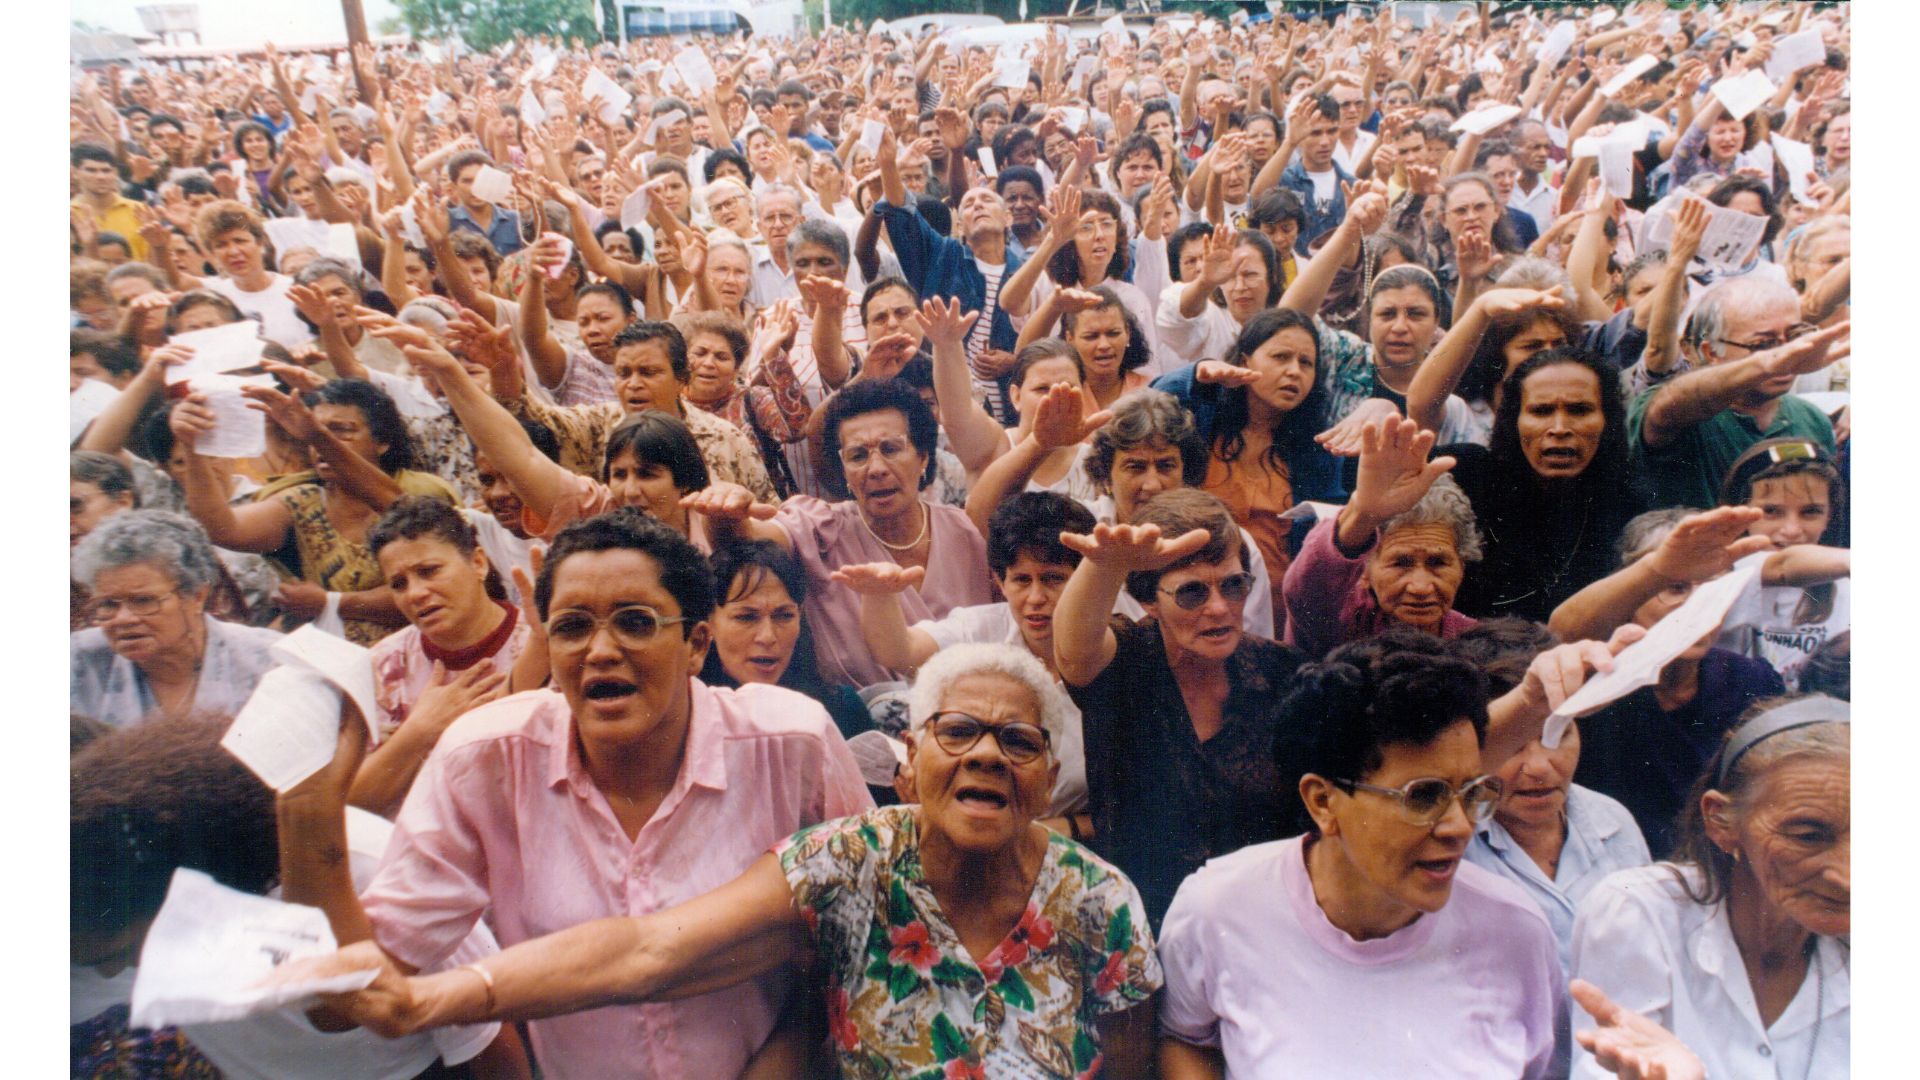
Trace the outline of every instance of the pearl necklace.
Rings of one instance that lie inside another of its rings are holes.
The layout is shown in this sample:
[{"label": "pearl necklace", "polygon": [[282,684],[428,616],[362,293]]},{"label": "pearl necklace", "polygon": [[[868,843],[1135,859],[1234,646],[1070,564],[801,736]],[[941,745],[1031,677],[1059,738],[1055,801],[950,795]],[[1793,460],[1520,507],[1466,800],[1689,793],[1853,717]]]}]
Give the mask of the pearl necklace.
[{"label": "pearl necklace", "polygon": [[866,530],[879,544],[893,552],[908,552],[919,546],[922,541],[926,539],[930,525],[930,515],[924,503],[920,503],[922,522],[921,529],[913,540],[904,545],[895,545],[881,538],[868,521],[864,511],[856,506],[856,512]]}]

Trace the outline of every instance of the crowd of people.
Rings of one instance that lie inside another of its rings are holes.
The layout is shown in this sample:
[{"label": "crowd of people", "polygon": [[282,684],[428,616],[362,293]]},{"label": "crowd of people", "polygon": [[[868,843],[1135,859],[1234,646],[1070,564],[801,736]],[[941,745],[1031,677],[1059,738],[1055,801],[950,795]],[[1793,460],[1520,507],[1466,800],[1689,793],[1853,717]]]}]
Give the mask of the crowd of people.
[{"label": "crowd of people", "polygon": [[[78,73],[71,98],[71,1060],[76,1077],[444,1077],[1841,1077],[1850,1057],[1849,14],[1846,4],[1491,8],[1420,26],[1410,4],[1315,19],[1157,19],[978,39],[855,24],[808,35],[516,41],[484,54],[445,42]],[[131,1027],[142,947],[178,870],[323,911],[340,951],[289,965],[286,976],[374,970],[365,989],[225,1023]],[[276,793],[221,745],[291,631],[310,623],[368,649],[376,716],[345,699],[332,763]],[[1744,578],[1731,604],[1645,685],[1562,727],[1561,706],[1724,574]]]}]

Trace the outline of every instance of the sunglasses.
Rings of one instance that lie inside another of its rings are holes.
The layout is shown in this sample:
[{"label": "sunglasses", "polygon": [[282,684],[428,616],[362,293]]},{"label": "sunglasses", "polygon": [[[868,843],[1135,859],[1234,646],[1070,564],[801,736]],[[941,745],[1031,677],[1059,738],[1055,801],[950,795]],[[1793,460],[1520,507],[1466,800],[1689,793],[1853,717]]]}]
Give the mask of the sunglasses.
[{"label": "sunglasses", "polygon": [[1476,823],[1483,823],[1491,817],[1504,790],[1501,783],[1496,777],[1484,776],[1470,781],[1458,790],[1446,780],[1435,778],[1415,779],[1397,789],[1377,786],[1350,780],[1333,780],[1334,784],[1352,793],[1361,790],[1397,800],[1402,818],[1411,824],[1430,828],[1441,821],[1457,797],[1469,819]]},{"label": "sunglasses", "polygon": [[1177,608],[1188,611],[1197,610],[1207,602],[1211,594],[1217,590],[1222,599],[1229,603],[1236,603],[1246,600],[1252,590],[1254,579],[1250,573],[1243,571],[1224,577],[1216,585],[1201,581],[1189,581],[1172,590],[1160,589],[1160,593],[1172,595]]}]

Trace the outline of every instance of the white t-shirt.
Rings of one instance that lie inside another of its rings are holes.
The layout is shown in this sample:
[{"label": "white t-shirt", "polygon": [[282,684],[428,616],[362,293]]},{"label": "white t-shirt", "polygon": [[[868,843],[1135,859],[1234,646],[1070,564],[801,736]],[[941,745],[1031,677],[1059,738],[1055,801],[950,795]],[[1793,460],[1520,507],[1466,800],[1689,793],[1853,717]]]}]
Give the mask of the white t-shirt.
[{"label": "white t-shirt", "polygon": [[[287,1009],[236,1021],[182,1026],[184,1036],[230,1080],[335,1080],[346,1076],[361,1080],[410,1080],[440,1058],[452,1066],[472,1059],[492,1043],[500,1031],[499,1023],[445,1028],[392,1040],[384,1039],[363,1028],[327,1034],[311,1026],[302,1009]],[[73,967],[71,971],[71,1021],[78,1024],[112,1005],[129,1003],[137,969],[129,968],[109,979],[89,968]],[[391,822],[351,806],[347,811],[347,839],[355,887],[364,888],[371,879],[393,831]],[[434,971],[447,970],[497,954],[499,945],[484,923],[478,923],[458,949]]]},{"label": "white t-shirt", "polygon": [[[1789,692],[1795,692],[1801,675],[1811,655],[1832,638],[1850,629],[1850,579],[1841,579],[1833,583],[1833,604],[1825,618],[1801,621],[1795,618],[1807,590],[1792,586],[1764,586],[1757,574],[1729,609],[1714,645],[1768,663],[1780,674]],[[1740,565],[1756,561],[1763,563],[1770,553],[1762,552],[1743,559]]]},{"label": "white t-shirt", "polygon": [[[1376,136],[1364,130],[1357,130],[1353,147],[1349,151],[1336,137],[1333,152],[1333,159],[1339,166],[1350,174],[1354,173],[1357,165],[1374,142]],[[1330,194],[1319,194],[1323,198],[1331,198]],[[1320,183],[1316,176],[1316,188]],[[1334,174],[1328,173],[1329,178]]]},{"label": "white t-shirt", "polygon": [[530,549],[537,547],[544,551],[546,542],[535,539],[523,539],[515,535],[484,509],[462,508],[461,513],[475,530],[477,541],[492,565],[499,573],[510,602],[519,605],[523,599],[514,583],[511,571],[516,566],[527,572],[530,580],[534,577],[531,564]]},{"label": "white t-shirt", "polygon": [[242,313],[257,317],[262,325],[262,336],[291,350],[315,340],[314,332],[300,318],[288,292],[294,282],[290,276],[271,272],[268,287],[254,292],[243,291],[228,277],[205,278],[206,288],[233,301]]},{"label": "white t-shirt", "polygon": [[[1335,170],[1330,169],[1323,172],[1306,172],[1305,175],[1313,182],[1315,200],[1322,203],[1329,202],[1339,193],[1338,174]],[[1352,166],[1342,162],[1341,167],[1351,172]],[[1338,162],[1339,152],[1336,146],[1335,158]]]},{"label": "white t-shirt", "polygon": [[1167,983],[1159,1015],[1162,1031],[1193,1044],[1221,1048],[1229,1076],[1237,1078],[1325,1077],[1540,1078],[1552,1073],[1556,1031],[1565,1030],[1569,1006],[1552,933],[1536,906],[1514,887],[1468,862],[1459,864],[1446,906],[1383,938],[1357,942],[1329,921],[1315,898],[1300,838],[1254,845],[1210,861],[1182,883],[1164,920],[1158,948]]},{"label": "white t-shirt", "polygon": [[[929,634],[940,649],[964,643],[1003,643],[1025,648],[1019,625],[1006,602],[955,608],[945,618],[919,621],[913,628]],[[1046,816],[1063,816],[1085,811],[1088,800],[1084,747],[1080,712],[1064,694],[1067,726],[1052,749],[1061,766],[1053,790]]]}]

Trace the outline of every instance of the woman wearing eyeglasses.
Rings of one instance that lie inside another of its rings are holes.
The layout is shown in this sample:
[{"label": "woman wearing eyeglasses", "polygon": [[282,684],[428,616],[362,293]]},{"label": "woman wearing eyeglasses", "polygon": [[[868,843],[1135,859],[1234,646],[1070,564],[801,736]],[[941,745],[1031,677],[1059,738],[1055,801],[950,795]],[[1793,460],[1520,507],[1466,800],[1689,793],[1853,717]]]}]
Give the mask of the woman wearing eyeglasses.
[{"label": "woman wearing eyeglasses", "polygon": [[[1056,666],[1081,712],[1096,847],[1138,885],[1156,926],[1181,879],[1214,856],[1284,835],[1274,791],[1282,782],[1271,753],[1275,735],[1285,721],[1278,700],[1302,657],[1293,650],[1242,631],[1244,611],[1254,585],[1241,532],[1220,500],[1202,491],[1182,487],[1156,495],[1136,513],[1131,524],[1098,524],[1089,535],[1064,534],[1061,540],[1084,556],[1062,593],[1052,620]],[[1148,614],[1139,624],[1110,617],[1122,587]]]},{"label": "woman wearing eyeglasses", "polygon": [[1160,947],[1168,987],[1161,1004],[1160,1075],[1167,1080],[1222,1077],[1385,1076],[1536,1078],[1555,1075],[1555,1034],[1566,1022],[1568,1005],[1552,932],[1538,909],[1508,884],[1463,859],[1476,823],[1490,817],[1502,790],[1482,760],[1490,722],[1486,678],[1426,635],[1397,630],[1338,649],[1326,662],[1303,668],[1279,751],[1303,768],[1297,789],[1311,822],[1306,836],[1252,846],[1211,862],[1182,884],[1164,923]]},{"label": "woman wearing eyeglasses", "polygon": [[[573,524],[556,537],[534,590],[552,669],[552,689],[519,694],[474,709],[445,731],[408,791],[379,871],[359,899],[334,867],[301,862],[334,926],[365,928],[336,936],[408,974],[441,962],[484,914],[505,946],[601,919],[630,919],[670,908],[730,882],[795,830],[873,807],[857,766],[823,707],[777,686],[712,689],[694,677],[712,642],[713,580],[705,558],[678,533],[630,506]],[[532,1046],[543,1074],[557,1078],[632,1076],[736,1076],[769,1038],[793,988],[777,958],[724,980],[704,980],[671,1004],[631,1005],[532,1022]],[[334,765],[340,781],[281,799],[281,852],[291,859],[315,859],[337,841],[354,760]],[[569,971],[607,970],[623,953],[609,949]],[[462,969],[454,978],[478,990],[488,975]],[[355,758],[352,719],[341,756]]]},{"label": "woman wearing eyeglasses", "polygon": [[[781,840],[735,878],[696,878],[709,892],[657,914],[604,919],[528,943],[507,929],[503,954],[447,974],[404,978],[370,945],[356,945],[314,966],[347,970],[382,967],[373,986],[339,1000],[354,1020],[387,1035],[467,1022],[469,1017],[531,1018],[594,1009],[567,1019],[532,1023],[538,1053],[544,1025],[605,1026],[609,1005],[642,1016],[706,1000],[689,995],[744,983],[814,955],[825,970],[830,1041],[844,1076],[1145,1076],[1150,1070],[1153,995],[1162,979],[1141,899],[1126,877],[1077,843],[1039,825],[1059,763],[1051,750],[1066,721],[1066,703],[1040,663],[1015,644],[969,644],[943,650],[922,668],[911,692],[908,745],[916,803],[885,807],[801,830]],[[734,1076],[739,1061],[685,1056],[686,1068],[657,1070],[663,1050],[644,1057],[631,1044],[621,1039],[629,1058],[597,1075]],[[738,1018],[716,1016],[711,1041],[731,1041]],[[554,581],[553,603],[564,603],[570,584]],[[766,799],[765,785],[740,797]]]},{"label": "woman wearing eyeglasses", "polygon": [[1450,456],[1427,461],[1435,436],[1411,420],[1388,417],[1364,427],[1355,491],[1337,516],[1315,524],[1281,584],[1287,618],[1285,641],[1315,656],[1394,626],[1404,626],[1450,639],[1476,624],[1452,606],[1466,573],[1466,563],[1480,559],[1480,541],[1471,503],[1452,480],[1443,476],[1455,463]]},{"label": "woman wearing eyeglasses", "polygon": [[135,724],[155,712],[173,718],[197,712],[237,713],[272,662],[266,651],[280,633],[221,621],[206,614],[207,600],[220,575],[220,565],[203,528],[183,515],[157,510],[126,510],[99,523],[73,550],[73,577],[92,593],[88,614],[94,627],[72,633],[70,685],[71,711],[117,727]]}]

